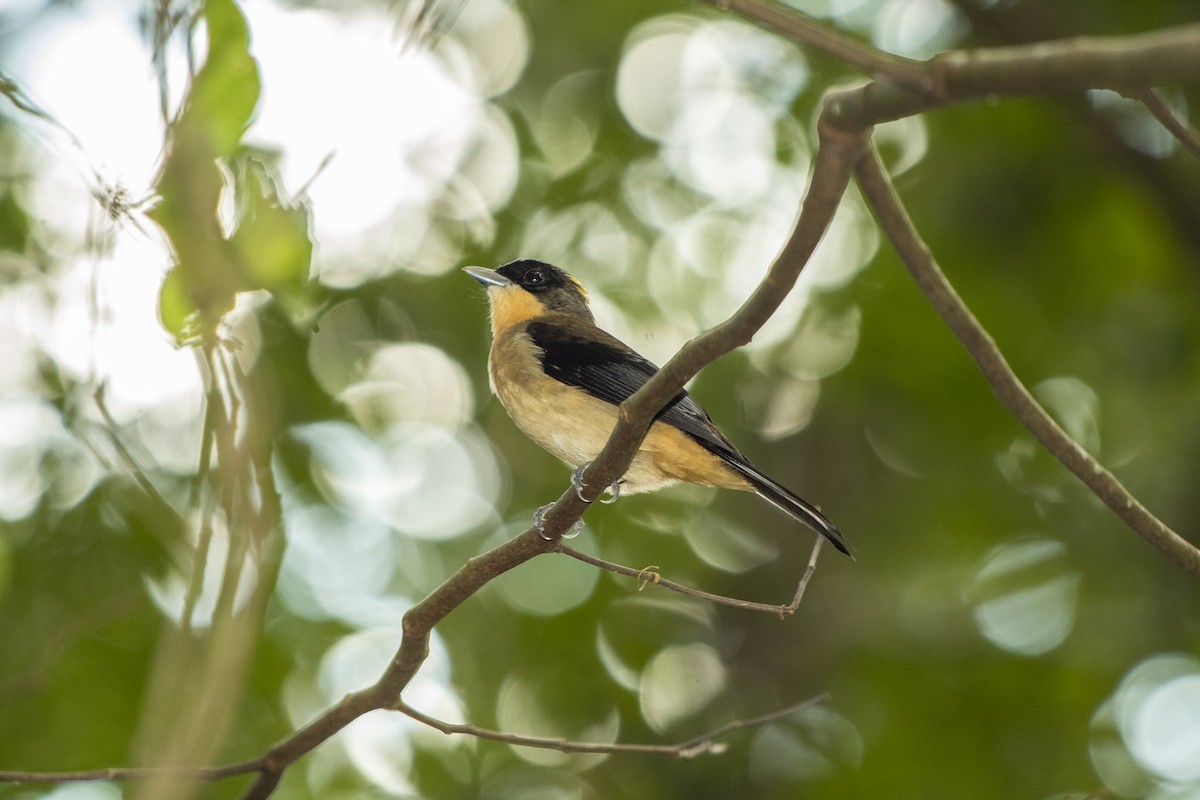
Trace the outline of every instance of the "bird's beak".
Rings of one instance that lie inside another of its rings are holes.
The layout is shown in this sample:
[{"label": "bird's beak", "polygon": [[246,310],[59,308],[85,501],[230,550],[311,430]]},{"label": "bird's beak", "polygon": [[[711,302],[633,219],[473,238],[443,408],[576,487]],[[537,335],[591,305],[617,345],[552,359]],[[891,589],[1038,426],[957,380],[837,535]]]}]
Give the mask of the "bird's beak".
[{"label": "bird's beak", "polygon": [[496,272],[495,270],[474,266],[468,266],[462,270],[486,287],[503,287],[513,285],[512,281]]}]

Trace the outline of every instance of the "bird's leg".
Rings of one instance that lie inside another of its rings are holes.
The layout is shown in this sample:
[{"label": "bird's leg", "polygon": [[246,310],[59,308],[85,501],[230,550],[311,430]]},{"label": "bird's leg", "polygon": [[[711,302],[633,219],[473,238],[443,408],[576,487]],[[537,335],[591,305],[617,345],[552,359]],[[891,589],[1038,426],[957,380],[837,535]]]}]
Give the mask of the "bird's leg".
[{"label": "bird's leg", "polygon": [[[549,542],[554,541],[553,537],[547,536],[544,532],[544,516],[548,509],[550,509],[553,503],[549,503],[538,508],[534,513],[533,517],[534,529],[538,536],[545,541]],[[572,539],[578,536],[582,530],[583,524],[582,519],[575,522],[572,526],[562,537],[564,539]]]},{"label": "bird's leg", "polygon": [[603,504],[612,504],[619,498],[620,492],[620,486],[623,480],[619,480],[613,483],[607,490],[611,496],[604,499],[594,498],[590,500],[583,496],[582,477],[583,473],[592,461],[586,461],[575,468],[572,473],[572,484],[574,487],[578,498],[585,503],[591,504],[597,499]]}]

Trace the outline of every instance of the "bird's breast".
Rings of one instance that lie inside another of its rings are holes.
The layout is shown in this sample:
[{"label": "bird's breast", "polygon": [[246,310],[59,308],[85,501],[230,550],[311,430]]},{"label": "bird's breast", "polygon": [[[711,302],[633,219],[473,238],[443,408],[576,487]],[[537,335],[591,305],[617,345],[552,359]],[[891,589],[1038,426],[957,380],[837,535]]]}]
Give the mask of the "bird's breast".
[{"label": "bird's breast", "polygon": [[542,369],[538,349],[526,335],[501,336],[496,340],[489,362],[489,375],[492,389],[516,425],[535,442],[552,454],[574,466],[595,458],[607,440],[616,421],[616,407],[593,397],[577,387],[570,386],[546,375]]},{"label": "bird's breast", "polygon": [[[573,466],[594,460],[606,444],[617,421],[617,407],[577,387],[552,378],[544,372],[539,349],[527,334],[515,327],[495,338],[489,359],[489,378],[492,389],[516,425],[531,439],[551,454]],[[678,429],[661,421],[652,425],[624,477],[622,491],[632,493],[654,490],[680,481],[747,490],[750,486],[715,454]]]}]

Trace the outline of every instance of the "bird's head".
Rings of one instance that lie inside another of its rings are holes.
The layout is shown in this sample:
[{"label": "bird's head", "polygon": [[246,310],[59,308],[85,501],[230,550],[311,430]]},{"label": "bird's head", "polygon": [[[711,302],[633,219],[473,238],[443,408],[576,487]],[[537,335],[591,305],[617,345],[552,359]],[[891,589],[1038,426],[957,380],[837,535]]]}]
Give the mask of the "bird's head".
[{"label": "bird's head", "polygon": [[495,270],[478,267],[467,267],[463,270],[486,287],[491,309],[493,328],[496,332],[523,321],[550,313],[565,313],[593,321],[585,290],[579,282],[563,270],[550,264],[532,259],[521,259],[507,264]]}]

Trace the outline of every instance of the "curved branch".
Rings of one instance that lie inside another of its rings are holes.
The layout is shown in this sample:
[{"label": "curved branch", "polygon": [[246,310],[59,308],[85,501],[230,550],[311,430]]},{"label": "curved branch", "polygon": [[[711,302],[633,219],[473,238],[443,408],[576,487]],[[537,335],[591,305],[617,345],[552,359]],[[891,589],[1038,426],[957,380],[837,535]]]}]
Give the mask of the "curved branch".
[{"label": "curved branch", "polygon": [[796,704],[752,718],[730,721],[715,729],[679,743],[668,744],[607,743],[579,742],[558,738],[532,737],[480,728],[473,725],[446,722],[421,712],[400,700],[392,707],[411,718],[448,735],[456,734],[465,735],[521,746],[556,750],[566,753],[643,753],[687,758],[723,752],[726,746],[716,740],[738,729],[760,726],[796,713],[829,700],[829,695],[824,693]]},{"label": "curved branch", "polygon": [[[619,479],[627,469],[655,415],[706,365],[748,342],[779,307],[796,282],[828,226],[848,185],[850,172],[867,145],[866,130],[852,131],[818,124],[819,143],[810,180],[795,227],[758,288],[728,320],[686,343],[647,383],[620,406],[617,424],[605,448],[583,473],[581,484],[585,494],[593,496]],[[584,505],[570,488],[549,510],[545,519],[554,522],[557,533],[566,529],[567,514]]]},{"label": "curved branch", "polygon": [[723,11],[727,11],[801,44],[809,46],[845,63],[872,77],[884,77],[901,84],[918,86],[924,83],[927,75],[922,62],[887,52],[866,44],[853,37],[826,26],[814,18],[790,6],[761,0],[697,0]]},{"label": "curved branch", "polygon": [[[815,159],[814,170],[795,228],[761,284],[739,310],[723,324],[687,343],[652,380],[623,404],[608,445],[585,472],[583,483],[588,490],[609,486],[626,471],[652,419],[704,365],[750,340],[784,300],[826,229],[849,182],[850,171],[867,145],[866,133],[848,134],[822,125],[820,146]],[[588,507],[570,485],[543,517],[543,539],[532,528],[470,561],[404,615],[402,641],[396,654],[375,684],[348,695],[269,749],[263,758],[205,772],[189,771],[184,774],[214,778],[257,771],[258,779],[245,791],[244,800],[263,800],[273,794],[287,768],[368,711],[394,708],[402,692],[427,657],[430,634],[434,626],[494,578],[539,555],[558,549],[560,539]],[[102,770],[90,773],[45,773],[47,781],[67,780],[66,775],[77,774],[76,781],[159,776],[163,770]],[[733,722],[718,732],[757,722]],[[16,781],[37,773],[10,773]],[[694,750],[703,740],[693,740],[690,745]]]},{"label": "curved branch", "polygon": [[1158,549],[1171,561],[1193,575],[1200,576],[1200,550],[1181,537],[1147,509],[1104,467],[1063,430],[1036,400],[1015,374],[992,339],[952,287],[908,216],[876,153],[872,152],[859,162],[856,174],[859,185],[874,214],[916,282],[979,367],[1001,401],[1044,446],[1137,533]]},{"label": "curved branch", "polygon": [[[1200,574],[1200,553],[1149,513],[1107,471],[1066,436],[1017,380],[991,341],[947,283],[908,220],[874,154],[864,158],[871,124],[914,114],[948,103],[999,95],[1031,94],[1099,87],[1129,89],[1194,78],[1200,71],[1200,24],[1136,36],[1077,40],[949,54],[923,63],[891,55],[824,28],[802,14],[759,0],[704,0],[767,25],[786,36],[819,49],[884,80],[827,94],[818,129],[820,139],[810,183],[793,232],[759,287],[729,320],[686,344],[658,374],[621,406],[619,419],[605,448],[581,477],[588,495],[615,482],[627,469],[653,418],[704,365],[748,342],[783,302],[821,239],[857,165],[859,181],[878,218],[916,278],[983,369],[999,395],[1036,436],[1137,531],[1191,573]],[[427,657],[431,629],[493,578],[539,555],[561,548],[558,539],[588,508],[570,486],[544,516],[545,541],[531,529],[469,562],[403,616],[403,638],[395,657],[374,685],[350,694],[274,746],[260,759],[207,770],[183,771],[185,775],[212,778],[257,772],[258,778],[244,797],[265,799],[273,793],[287,768],[361,715],[376,709],[405,708],[398,698]],[[676,746],[680,755],[709,748],[712,737],[749,724],[759,724],[795,710],[786,709],[753,720],[735,721],[703,737]],[[46,780],[136,778],[163,772],[132,769],[73,773],[45,773]],[[10,780],[39,780],[36,773],[9,773]],[[454,732],[484,733],[452,726]]]},{"label": "curved branch", "polygon": [[1184,25],[1145,33],[1118,37],[1075,37],[1031,44],[952,51],[922,62],[890,54],[823,27],[817,21],[782,5],[762,0],[701,0],[758,23],[795,42],[821,50],[877,78],[868,83],[833,91],[826,95],[826,120],[846,130],[858,130],[954,103],[1005,96],[1025,96],[1106,88],[1121,91],[1178,82],[1193,82],[1200,71],[1200,24]]},{"label": "curved branch", "polygon": [[[797,279],[827,227],[848,184],[851,170],[867,145],[866,133],[854,135],[823,128],[814,170],[795,228],[763,281],[743,306],[726,322],[686,344],[651,380],[621,406],[619,419],[604,450],[584,472],[581,484],[588,495],[612,484],[625,473],[653,418],[705,364],[749,341],[776,310]],[[245,800],[260,800],[271,795],[285,769],[366,711],[392,707],[427,656],[429,637],[433,627],[490,580],[540,554],[556,549],[561,536],[581,517],[588,505],[581,500],[574,486],[569,486],[543,517],[543,539],[532,528],[486,553],[471,559],[440,587],[404,614],[401,648],[375,685],[350,695],[267,752],[259,779],[244,796]]]},{"label": "curved branch", "polygon": [[399,650],[375,684],[345,697],[313,720],[272,747],[264,757],[259,777],[243,797],[248,800],[270,797],[285,770],[294,762],[327,740],[359,716],[373,710],[391,708],[428,655],[429,637],[434,626],[492,579],[540,554],[551,551],[554,545],[540,538],[532,528],[487,552],[471,559],[439,587],[415,605],[404,615],[402,640]]}]

